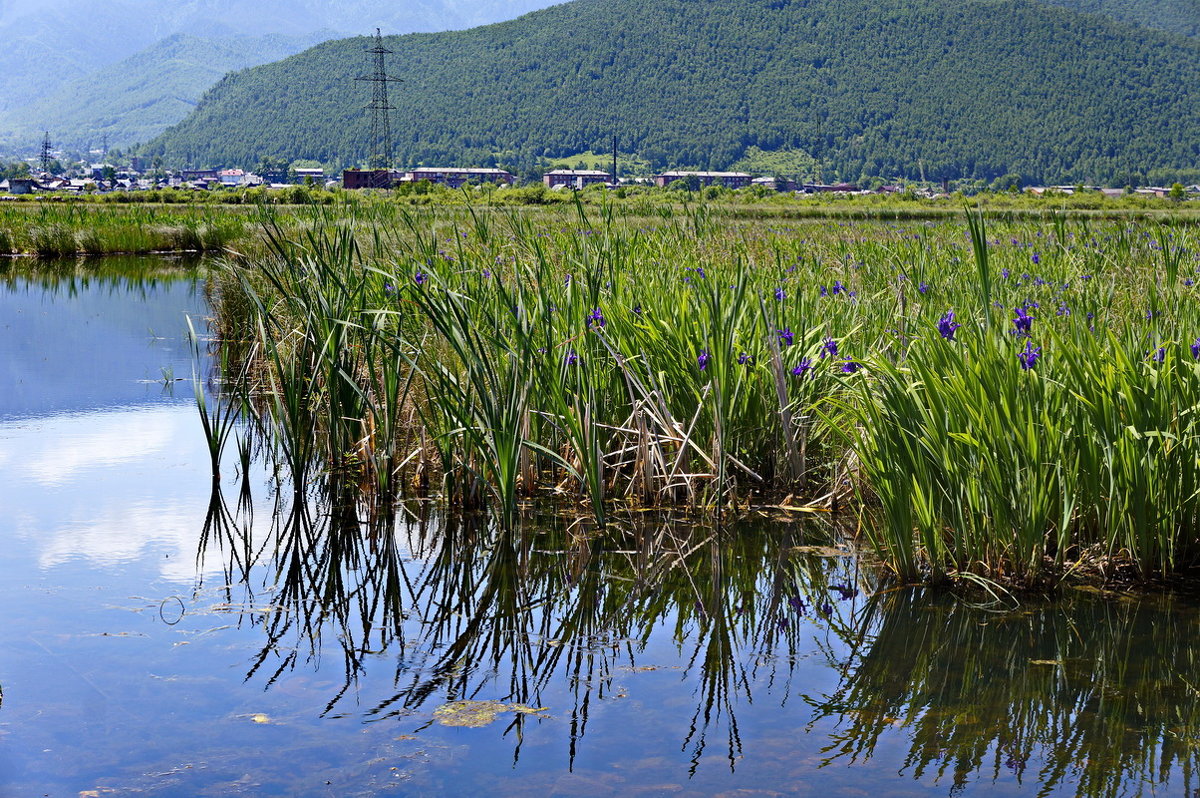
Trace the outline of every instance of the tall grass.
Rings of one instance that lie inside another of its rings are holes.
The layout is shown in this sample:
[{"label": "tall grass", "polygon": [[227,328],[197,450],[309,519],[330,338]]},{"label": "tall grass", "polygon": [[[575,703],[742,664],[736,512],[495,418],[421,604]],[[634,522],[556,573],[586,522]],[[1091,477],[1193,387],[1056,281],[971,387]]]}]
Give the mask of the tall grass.
[{"label": "tall grass", "polygon": [[525,497],[552,495],[579,502],[601,526],[615,504],[684,505],[722,512],[782,501],[837,507],[855,490],[865,536],[901,578],[978,576],[1029,584],[1087,563],[1131,562],[1144,574],[1179,570],[1197,555],[1195,410],[1200,393],[1192,342],[1200,331],[1194,299],[1197,241],[1193,228],[1082,221],[1058,215],[1034,222],[968,217],[968,223],[878,224],[836,220],[788,225],[720,221],[708,206],[658,206],[651,218],[619,204],[590,209],[580,203],[535,212],[465,207],[452,212],[375,206],[312,209],[292,218],[288,230],[267,219],[269,252],[230,268],[218,297],[218,324],[231,340],[259,342],[260,404],[294,473],[343,468],[359,473],[361,490],[380,498],[437,493],[452,507],[492,506],[508,524]]},{"label": "tall grass", "polygon": [[246,214],[219,208],[201,207],[110,206],[79,204],[45,204],[34,206],[19,204],[0,207],[0,254],[18,253],[50,258],[78,255],[139,254],[158,252],[217,252],[246,237],[254,228],[248,227]]}]

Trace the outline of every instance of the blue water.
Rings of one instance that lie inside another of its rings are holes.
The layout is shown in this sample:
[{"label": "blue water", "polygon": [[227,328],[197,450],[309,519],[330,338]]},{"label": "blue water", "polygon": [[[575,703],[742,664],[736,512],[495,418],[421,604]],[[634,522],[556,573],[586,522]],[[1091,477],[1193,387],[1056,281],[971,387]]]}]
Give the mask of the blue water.
[{"label": "blue water", "polygon": [[[273,481],[264,455],[244,474],[235,457],[223,463],[216,493],[192,390],[187,318],[202,332],[206,311],[201,273],[178,266],[148,281],[7,281],[0,293],[0,795],[823,795],[1185,795],[1200,783],[1190,770],[1200,758],[1200,619],[1194,601],[1181,595],[1135,599],[1073,591],[1054,601],[978,606],[950,596],[883,590],[869,569],[827,545],[824,522],[754,516],[726,531],[664,520],[624,519],[605,535],[590,537],[552,513],[529,519],[519,534],[502,534],[484,519],[453,520],[419,504],[382,519],[363,508],[334,509],[316,484],[303,493]],[[461,700],[501,702],[506,710],[479,728],[442,725],[437,709]]]}]

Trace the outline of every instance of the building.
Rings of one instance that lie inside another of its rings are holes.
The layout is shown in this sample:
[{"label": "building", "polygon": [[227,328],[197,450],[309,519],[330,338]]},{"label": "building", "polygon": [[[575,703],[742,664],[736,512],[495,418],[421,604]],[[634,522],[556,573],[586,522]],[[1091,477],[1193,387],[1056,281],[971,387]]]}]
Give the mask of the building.
[{"label": "building", "polygon": [[181,174],[182,180],[186,182],[194,182],[208,180],[219,180],[218,170],[214,169],[207,169],[203,170],[195,169],[184,169]]},{"label": "building", "polygon": [[732,189],[743,188],[750,185],[752,178],[750,174],[738,172],[673,171],[669,171],[655,176],[654,180],[656,185],[660,187],[665,187],[677,180],[683,180],[690,183],[694,178],[701,187],[713,185],[719,185]]},{"label": "building", "polygon": [[401,182],[417,182],[424,180],[437,184],[445,185],[453,188],[457,188],[469,182],[478,183],[512,184],[515,176],[504,170],[493,168],[447,168],[421,167],[409,171],[401,178]]},{"label": "building", "polygon": [[13,178],[0,184],[0,191],[6,191],[11,194],[16,195],[31,194],[37,186],[36,181],[31,178]]},{"label": "building", "polygon": [[752,186],[761,186],[768,189],[783,192],[793,192],[797,190],[798,186],[795,180],[779,177],[764,176],[752,180]]},{"label": "building", "polygon": [[548,188],[568,187],[574,189],[581,189],[589,185],[600,183],[609,184],[615,182],[612,175],[608,172],[597,170],[581,170],[557,169],[543,174],[543,183]]},{"label": "building", "polygon": [[848,183],[827,184],[811,183],[806,183],[799,187],[803,193],[848,193],[855,192],[859,190],[857,185]]},{"label": "building", "polygon": [[353,169],[343,171],[342,188],[353,190],[370,189],[384,189],[391,188],[396,178],[395,173],[385,169],[379,169],[365,170]]},{"label": "building", "polygon": [[294,170],[296,179],[301,183],[306,183],[311,179],[312,183],[319,185],[323,184],[326,178],[323,168],[297,168]]},{"label": "building", "polygon": [[231,187],[242,186],[248,182],[248,177],[245,171],[240,169],[226,169],[218,171],[218,178],[222,186]]}]

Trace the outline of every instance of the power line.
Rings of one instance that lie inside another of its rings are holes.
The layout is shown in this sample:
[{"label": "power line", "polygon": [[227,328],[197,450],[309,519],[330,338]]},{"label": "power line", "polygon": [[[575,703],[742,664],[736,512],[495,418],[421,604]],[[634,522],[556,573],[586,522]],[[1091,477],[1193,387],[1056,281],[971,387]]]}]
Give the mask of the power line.
[{"label": "power line", "polygon": [[49,172],[52,159],[52,145],[48,131],[46,131],[41,146],[40,157],[42,172],[47,173]]},{"label": "power line", "polygon": [[366,107],[372,112],[371,129],[371,147],[370,166],[379,169],[389,169],[392,165],[392,146],[390,112],[396,108],[390,104],[388,96],[388,82],[404,82],[386,73],[385,56],[394,52],[384,46],[380,29],[377,28],[373,46],[365,49],[372,55],[373,73],[369,76],[359,76],[354,80],[372,82],[372,102]]}]

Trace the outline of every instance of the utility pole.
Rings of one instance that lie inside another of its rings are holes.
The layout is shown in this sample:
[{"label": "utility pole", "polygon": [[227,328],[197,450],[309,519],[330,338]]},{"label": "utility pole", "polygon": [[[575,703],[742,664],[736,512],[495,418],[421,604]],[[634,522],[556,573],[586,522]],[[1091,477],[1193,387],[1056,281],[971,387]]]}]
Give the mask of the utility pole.
[{"label": "utility pole", "polygon": [[354,79],[372,83],[372,102],[366,107],[372,112],[371,131],[371,154],[369,164],[370,168],[389,170],[389,176],[386,182],[390,186],[390,169],[392,165],[392,149],[390,113],[395,108],[389,103],[388,92],[388,82],[403,82],[386,74],[385,56],[395,52],[383,46],[381,31],[377,28],[373,46],[365,50],[372,55],[373,73],[368,76],[360,76]]},{"label": "utility pole", "polygon": [[41,168],[44,173],[48,173],[50,169],[50,165],[52,160],[52,145],[48,131],[46,131],[41,145],[40,156]]}]

